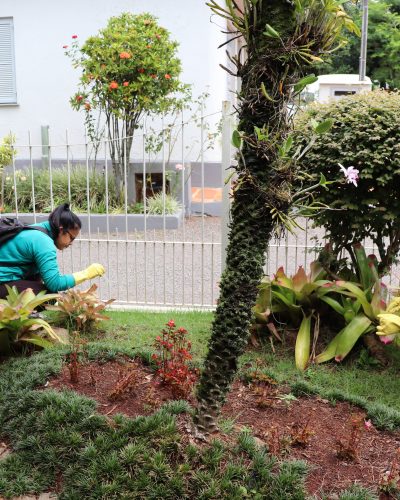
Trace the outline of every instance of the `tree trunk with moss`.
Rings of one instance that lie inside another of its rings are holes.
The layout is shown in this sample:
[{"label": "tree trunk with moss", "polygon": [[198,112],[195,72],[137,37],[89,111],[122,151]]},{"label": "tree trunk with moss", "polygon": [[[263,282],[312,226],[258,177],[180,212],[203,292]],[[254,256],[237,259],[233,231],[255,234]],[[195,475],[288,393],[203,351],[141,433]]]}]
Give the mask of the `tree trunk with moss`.
[{"label": "tree trunk with moss", "polygon": [[[240,134],[241,147],[236,168],[237,176],[234,187],[226,265],[220,284],[220,294],[207,355],[198,390],[198,408],[194,419],[198,430],[206,435],[216,429],[216,418],[238,368],[238,358],[244,351],[247,344],[252,313],[263,271],[267,246],[279,222],[284,219],[291,202],[291,183],[295,172],[294,163],[289,153],[291,121],[290,104],[293,98],[295,85],[304,66],[308,65],[328,46],[325,20],[321,21],[322,3],[309,1],[295,5],[285,0],[245,0],[238,5],[234,0],[226,0],[226,8],[220,6],[213,1],[208,4],[214,12],[229,19],[237,31],[232,38],[243,37],[248,57],[244,63],[240,63],[240,55],[231,58],[237,68],[237,75],[242,82],[238,108],[239,122],[236,142]],[[332,0],[336,10],[342,9]],[[324,25],[315,27],[316,22]]]}]

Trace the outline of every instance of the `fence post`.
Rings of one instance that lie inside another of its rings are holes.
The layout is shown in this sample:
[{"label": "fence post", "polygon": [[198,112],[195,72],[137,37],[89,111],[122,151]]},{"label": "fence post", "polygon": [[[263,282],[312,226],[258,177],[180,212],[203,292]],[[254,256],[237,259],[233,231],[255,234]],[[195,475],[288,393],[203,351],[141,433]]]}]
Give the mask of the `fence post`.
[{"label": "fence post", "polygon": [[228,101],[223,101],[222,106],[222,155],[221,159],[222,191],[222,202],[221,225],[221,274],[224,270],[226,265],[226,254],[228,242],[228,238],[230,215],[230,199],[231,181],[230,177],[231,157],[231,137],[232,133],[231,128],[231,103]]},{"label": "fence post", "polygon": [[42,168],[48,169],[49,167],[49,126],[47,125],[42,125],[41,127],[41,131],[42,153]]}]

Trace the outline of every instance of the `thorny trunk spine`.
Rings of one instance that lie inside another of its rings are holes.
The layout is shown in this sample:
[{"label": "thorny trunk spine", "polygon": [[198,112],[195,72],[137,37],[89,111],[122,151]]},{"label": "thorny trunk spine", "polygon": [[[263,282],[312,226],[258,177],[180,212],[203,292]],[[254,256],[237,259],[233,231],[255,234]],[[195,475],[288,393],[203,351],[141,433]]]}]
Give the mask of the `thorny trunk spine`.
[{"label": "thorny trunk spine", "polygon": [[[243,64],[239,53],[230,58],[243,82],[239,97],[239,130],[243,145],[236,170],[238,175],[231,212],[232,216],[227,253],[226,266],[220,285],[220,296],[213,324],[209,348],[197,393],[198,406],[194,419],[197,430],[206,435],[216,430],[216,418],[237,370],[238,358],[243,352],[247,343],[252,308],[257,294],[257,286],[262,278],[265,252],[275,228],[274,214],[283,218],[291,203],[291,187],[295,173],[294,164],[281,153],[291,125],[288,110],[294,86],[299,80],[299,76],[303,69],[322,53],[331,49],[343,26],[343,15],[348,26],[353,26],[343,10],[340,3],[333,0],[328,5],[304,1],[292,2],[281,0],[225,0],[222,6],[215,0],[209,0],[208,4],[217,15],[230,20],[234,29],[231,35],[231,41],[243,35],[248,59]],[[259,130],[265,130],[267,134],[260,140]]]},{"label": "thorny trunk spine", "polygon": [[[290,171],[277,171],[275,163],[276,157],[274,152],[266,155],[244,143],[236,169],[239,173],[231,209],[231,222],[225,270],[221,279],[219,300],[213,323],[209,349],[197,394],[199,405],[194,420],[198,430],[205,434],[215,431],[218,413],[237,371],[238,358],[244,352],[248,338],[253,306],[256,300],[259,284],[263,275],[266,248],[274,230],[275,224],[270,212],[271,204],[284,212],[288,206],[288,199],[280,194],[280,190],[290,178]],[[254,126],[261,128],[265,125],[271,126],[277,140],[285,138],[288,128],[288,122],[285,106],[287,87],[281,83],[279,98],[273,103],[260,96],[261,83],[273,88],[275,82],[291,81],[286,76],[291,68],[274,59],[266,60],[258,53],[256,33],[265,40],[262,30],[255,28],[254,41],[248,43],[248,59],[241,69],[242,85],[240,98],[238,130],[248,137],[254,136]],[[286,22],[291,14],[289,5],[279,1],[265,2],[259,16],[257,25],[264,27],[270,18],[272,9],[276,11],[275,22]]]},{"label": "thorny trunk spine", "polygon": [[[215,428],[215,419],[231,383],[237,371],[237,360],[246,347],[248,332],[251,320],[251,309],[256,299],[259,283],[263,273],[264,255],[272,228],[271,221],[265,217],[257,217],[257,204],[251,190],[244,188],[237,191],[232,208],[233,217],[227,254],[227,265],[221,280],[219,300],[212,329],[212,336],[209,346],[209,350],[198,393],[199,409],[196,418],[196,422],[199,429],[204,432],[208,430],[212,432]],[[237,252],[237,247],[241,248],[241,253]],[[227,340],[231,341],[228,348]]]}]

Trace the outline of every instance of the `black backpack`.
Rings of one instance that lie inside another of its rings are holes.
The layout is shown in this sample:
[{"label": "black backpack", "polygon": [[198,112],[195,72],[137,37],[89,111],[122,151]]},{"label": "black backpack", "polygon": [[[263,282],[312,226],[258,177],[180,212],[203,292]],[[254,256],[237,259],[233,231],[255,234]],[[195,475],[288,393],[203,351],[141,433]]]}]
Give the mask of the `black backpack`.
[{"label": "black backpack", "polygon": [[27,229],[32,230],[38,230],[50,236],[47,230],[40,226],[31,226],[22,222],[15,218],[6,217],[2,217],[0,220],[0,246],[14,237],[22,231]]}]

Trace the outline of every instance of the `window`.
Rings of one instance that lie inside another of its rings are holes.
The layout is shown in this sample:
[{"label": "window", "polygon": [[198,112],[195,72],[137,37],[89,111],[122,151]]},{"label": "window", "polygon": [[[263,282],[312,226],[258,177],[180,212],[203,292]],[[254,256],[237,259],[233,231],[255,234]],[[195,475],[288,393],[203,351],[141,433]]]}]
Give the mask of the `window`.
[{"label": "window", "polygon": [[343,96],[356,94],[356,91],[354,90],[335,90],[334,92],[334,96]]},{"label": "window", "polygon": [[0,18],[0,104],[16,104],[17,102],[15,75],[14,47],[13,24],[13,18]]}]

